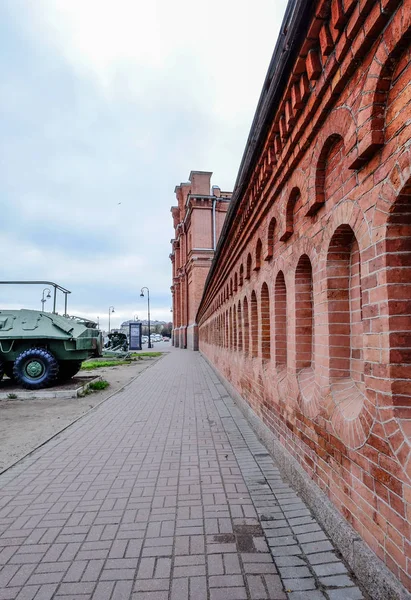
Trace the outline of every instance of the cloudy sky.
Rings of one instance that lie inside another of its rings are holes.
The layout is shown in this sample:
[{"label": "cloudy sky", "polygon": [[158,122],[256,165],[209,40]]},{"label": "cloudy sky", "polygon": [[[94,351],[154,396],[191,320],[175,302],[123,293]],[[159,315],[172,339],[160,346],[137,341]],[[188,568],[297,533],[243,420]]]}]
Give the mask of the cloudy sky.
[{"label": "cloudy sky", "polygon": [[[171,286],[170,243],[173,233],[170,206],[175,203],[174,186],[187,179],[191,170],[213,170],[212,184],[231,191],[284,12],[287,0],[210,0],[201,3],[191,0],[6,0],[0,1],[0,69],[1,151],[0,162],[0,243],[2,280],[53,280],[72,291],[68,312],[100,319],[101,327],[107,327],[108,307],[113,304],[112,327],[136,315],[145,319],[147,303],[139,296],[142,285],[150,287],[152,319],[171,320]],[[0,286],[0,308],[39,308],[43,287]]]}]

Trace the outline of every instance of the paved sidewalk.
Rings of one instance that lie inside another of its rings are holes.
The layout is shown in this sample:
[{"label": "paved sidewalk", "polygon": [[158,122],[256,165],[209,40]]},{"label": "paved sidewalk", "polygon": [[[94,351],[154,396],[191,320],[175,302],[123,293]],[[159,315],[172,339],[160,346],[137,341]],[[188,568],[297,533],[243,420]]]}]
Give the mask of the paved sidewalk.
[{"label": "paved sidewalk", "polygon": [[326,537],[296,493],[282,480],[272,460],[214,374],[198,353],[173,350],[120,392],[4,474],[0,476],[0,600],[87,600],[318,600],[355,600],[364,598]]}]

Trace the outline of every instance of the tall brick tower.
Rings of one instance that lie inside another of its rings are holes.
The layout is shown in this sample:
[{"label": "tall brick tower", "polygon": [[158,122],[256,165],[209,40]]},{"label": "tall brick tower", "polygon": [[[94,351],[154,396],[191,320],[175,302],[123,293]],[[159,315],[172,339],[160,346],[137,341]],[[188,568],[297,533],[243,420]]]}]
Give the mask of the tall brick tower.
[{"label": "tall brick tower", "polygon": [[175,191],[178,205],[171,208],[176,237],[171,240],[172,248],[171,254],[173,283],[171,288],[173,307],[173,342],[176,347],[198,350],[198,332],[196,320],[197,311],[203,292],[205,283],[223,225],[231,196],[231,192],[223,192],[215,185],[210,191],[211,172],[199,171],[191,171],[188,182],[176,186]]}]

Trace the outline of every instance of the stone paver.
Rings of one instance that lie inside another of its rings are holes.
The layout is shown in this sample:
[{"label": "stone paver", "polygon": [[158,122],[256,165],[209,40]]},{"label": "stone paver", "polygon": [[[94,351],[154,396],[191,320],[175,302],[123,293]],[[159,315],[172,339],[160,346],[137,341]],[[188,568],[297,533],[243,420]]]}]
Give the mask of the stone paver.
[{"label": "stone paver", "polygon": [[76,600],[256,600],[365,598],[321,529],[295,491],[282,479],[273,461],[215,375],[199,354],[175,349],[128,386],[98,408],[0,476],[0,600]]}]

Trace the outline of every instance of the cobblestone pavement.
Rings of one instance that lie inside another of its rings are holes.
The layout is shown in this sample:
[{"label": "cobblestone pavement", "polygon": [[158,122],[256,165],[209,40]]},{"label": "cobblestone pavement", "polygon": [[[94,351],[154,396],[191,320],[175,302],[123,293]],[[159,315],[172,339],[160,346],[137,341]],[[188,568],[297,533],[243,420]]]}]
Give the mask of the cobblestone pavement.
[{"label": "cobblestone pavement", "polygon": [[332,545],[294,490],[282,480],[274,463],[199,352],[173,350],[115,396],[0,476],[0,600],[94,599],[99,600],[318,600],[356,600],[364,597],[333,549]]}]

